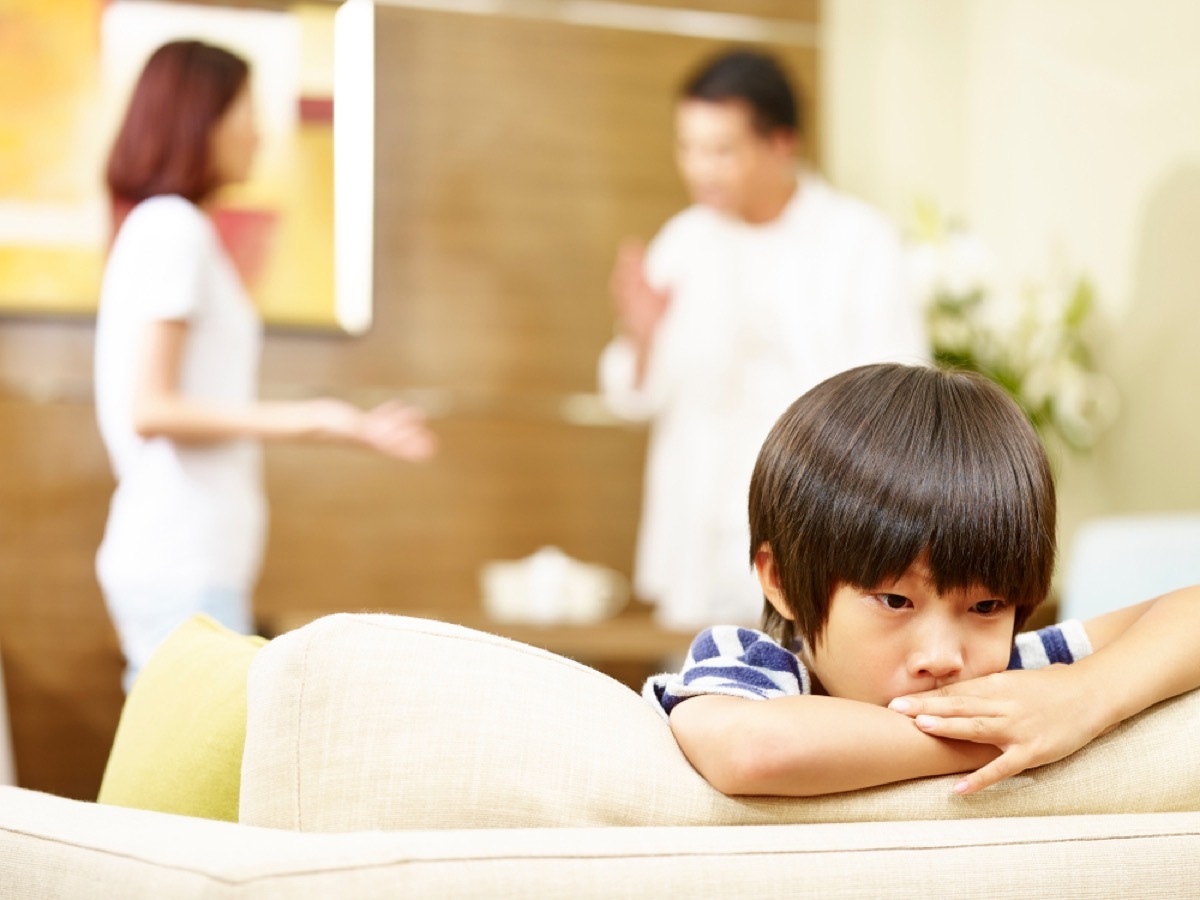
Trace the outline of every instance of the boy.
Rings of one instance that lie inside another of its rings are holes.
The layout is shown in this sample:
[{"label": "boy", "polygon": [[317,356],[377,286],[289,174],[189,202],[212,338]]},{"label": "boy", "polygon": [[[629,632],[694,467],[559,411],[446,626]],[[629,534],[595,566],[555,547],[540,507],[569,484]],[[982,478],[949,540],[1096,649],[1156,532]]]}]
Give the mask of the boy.
[{"label": "boy", "polygon": [[750,489],[751,558],[765,597],[764,632],[722,626],[704,631],[694,642],[683,673],[652,677],[643,693],[666,714],[684,755],[711,784],[727,794],[807,796],[855,789],[918,777],[968,771],[953,787],[957,794],[973,793],[1021,771],[1063,758],[1128,717],[1166,698],[1200,687],[1200,588],[1189,588],[1095,618],[1012,637],[1048,593],[1054,560],[1056,504],[1051,471],[1039,439],[1012,400],[988,380],[968,373],[876,364],[837,374],[801,397],[780,417],[759,454]]}]

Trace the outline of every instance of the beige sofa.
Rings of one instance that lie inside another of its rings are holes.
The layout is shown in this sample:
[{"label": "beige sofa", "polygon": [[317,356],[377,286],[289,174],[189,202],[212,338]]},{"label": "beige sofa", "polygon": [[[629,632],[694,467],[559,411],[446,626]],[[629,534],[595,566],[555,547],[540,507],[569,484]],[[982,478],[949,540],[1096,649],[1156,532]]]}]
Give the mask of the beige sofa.
[{"label": "beige sofa", "polygon": [[713,791],[683,760],[666,726],[637,695],[596,671],[525,645],[440,623],[392,616],[338,614],[276,639],[258,653],[249,672],[239,824],[78,802],[11,787],[0,788],[0,897],[606,897],[741,896],[754,897],[1173,897],[1200,895],[1200,691],[1158,705],[1071,757],[967,799],[951,795],[952,778],[935,778],[814,800],[732,799]]}]

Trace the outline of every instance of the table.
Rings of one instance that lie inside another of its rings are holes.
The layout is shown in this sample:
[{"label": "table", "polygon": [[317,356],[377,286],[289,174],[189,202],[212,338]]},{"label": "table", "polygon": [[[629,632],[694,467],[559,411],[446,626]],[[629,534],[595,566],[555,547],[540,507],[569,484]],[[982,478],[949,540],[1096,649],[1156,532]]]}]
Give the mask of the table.
[{"label": "table", "polygon": [[0,785],[16,785],[15,765],[13,756],[5,687],[3,675],[3,663],[0,659]]},{"label": "table", "polygon": [[[425,609],[352,610],[358,612],[383,612],[439,620],[483,631],[542,648],[592,666],[637,689],[647,676],[668,667],[678,667],[695,635],[695,631],[679,632],[661,628],[653,620],[651,606],[634,601],[618,615],[592,625],[534,625],[501,623],[490,619],[479,609]],[[262,617],[263,632],[269,637],[285,633],[329,613],[353,611],[328,609],[324,610],[292,610]]]}]

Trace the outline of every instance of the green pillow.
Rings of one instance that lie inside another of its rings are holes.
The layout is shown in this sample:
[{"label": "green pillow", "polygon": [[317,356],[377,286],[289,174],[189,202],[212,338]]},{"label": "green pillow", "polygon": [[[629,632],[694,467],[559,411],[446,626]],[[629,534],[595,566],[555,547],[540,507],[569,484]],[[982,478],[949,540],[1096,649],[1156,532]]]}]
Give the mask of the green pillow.
[{"label": "green pillow", "polygon": [[246,683],[249,666],[266,639],[234,633],[205,614],[195,614],[171,633],[145,665],[126,700],[99,791],[99,803],[230,821],[238,820],[241,767],[246,728]]}]

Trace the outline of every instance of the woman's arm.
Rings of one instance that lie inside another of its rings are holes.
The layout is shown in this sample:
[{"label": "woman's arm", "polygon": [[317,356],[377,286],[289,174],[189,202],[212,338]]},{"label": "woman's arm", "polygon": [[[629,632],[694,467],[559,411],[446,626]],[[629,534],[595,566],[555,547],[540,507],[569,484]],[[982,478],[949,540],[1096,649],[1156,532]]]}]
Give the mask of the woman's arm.
[{"label": "woman's arm", "polygon": [[812,796],[869,787],[907,779],[973,770],[994,759],[1000,751],[987,744],[937,738],[914,728],[908,718],[882,707],[847,699],[808,695],[756,700],[708,694],[681,702],[670,714],[671,729],[685,755],[700,774],[717,789],[728,795]]},{"label": "woman's arm", "polygon": [[1024,770],[1064,758],[1128,718],[1165,699],[1200,687],[1200,590],[1199,586],[1173,591],[1154,600],[1091,619],[1084,625],[1095,652],[1069,666],[1055,665],[1042,669],[999,673],[893,701],[893,708],[902,708],[926,734],[993,744],[1004,751],[997,759],[963,779],[954,790],[969,794]]},{"label": "woman's arm", "polygon": [[146,326],[133,405],[134,428],[141,437],[165,437],[181,443],[206,443],[245,437],[264,439],[305,438],[339,440],[359,444],[401,459],[422,460],[431,455],[436,445],[419,410],[393,401],[367,411],[335,399],[253,404],[237,407],[221,407],[191,400],[179,392],[179,374],[189,326],[185,321],[154,321]]}]

